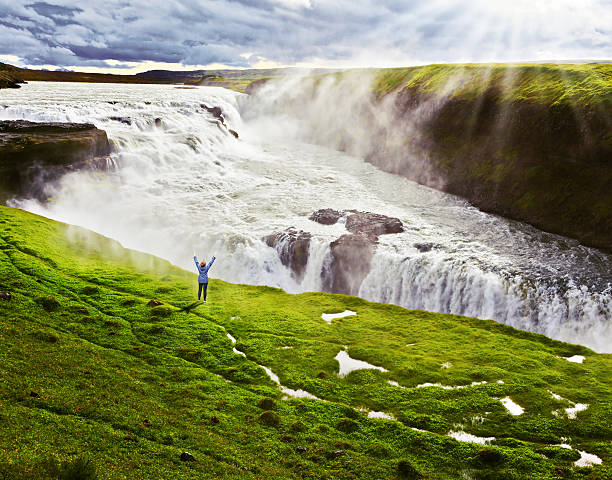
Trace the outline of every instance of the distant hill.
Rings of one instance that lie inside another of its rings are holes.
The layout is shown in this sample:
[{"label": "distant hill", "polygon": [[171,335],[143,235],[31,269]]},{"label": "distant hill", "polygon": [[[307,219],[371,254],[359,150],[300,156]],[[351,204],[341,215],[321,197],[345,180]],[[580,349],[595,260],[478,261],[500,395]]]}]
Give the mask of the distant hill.
[{"label": "distant hill", "polygon": [[303,73],[318,74],[331,73],[336,70],[322,69],[308,70],[295,68],[273,69],[241,69],[180,71],[162,70],[153,70],[133,75],[124,75],[62,71],[33,70],[16,67],[8,64],[0,63],[0,88],[5,88],[9,86],[7,82],[16,81],[45,81],[68,82],[109,83],[144,84],[177,84],[219,86],[243,92],[250,83],[257,79],[278,77],[290,73],[298,74]]}]

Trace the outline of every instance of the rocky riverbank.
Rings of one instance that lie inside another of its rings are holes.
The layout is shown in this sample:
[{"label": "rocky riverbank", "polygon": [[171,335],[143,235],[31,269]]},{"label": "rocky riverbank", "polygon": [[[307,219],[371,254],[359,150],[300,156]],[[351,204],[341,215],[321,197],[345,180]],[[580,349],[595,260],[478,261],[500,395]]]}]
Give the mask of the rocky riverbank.
[{"label": "rocky riverbank", "polygon": [[30,195],[44,198],[44,185],[48,182],[55,180],[68,171],[83,168],[99,168],[106,165],[108,156],[111,152],[111,147],[105,132],[90,124],[62,123],[40,123],[18,120],[20,121],[0,121],[0,196],[3,200],[10,195]]}]

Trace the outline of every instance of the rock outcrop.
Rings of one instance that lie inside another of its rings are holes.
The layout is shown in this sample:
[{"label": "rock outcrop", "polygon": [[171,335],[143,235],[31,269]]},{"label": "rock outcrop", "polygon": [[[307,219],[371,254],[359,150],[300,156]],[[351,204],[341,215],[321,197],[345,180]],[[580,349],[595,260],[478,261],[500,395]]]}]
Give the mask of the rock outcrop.
[{"label": "rock outcrop", "polygon": [[19,120],[20,121],[0,121],[0,197],[12,194],[23,195],[28,194],[38,197],[43,196],[45,183],[56,179],[68,171],[83,168],[98,168],[106,166],[106,156],[110,154],[111,150],[106,133],[91,124],[57,123],[38,123]]},{"label": "rock outcrop", "polygon": [[[12,71],[7,70],[3,70],[0,68],[0,85],[0,89],[5,88],[20,88],[22,83],[25,83],[21,78]],[[1,68],[4,65],[0,63]]]},{"label": "rock outcrop", "polygon": [[290,269],[294,278],[299,282],[303,279],[309,255],[310,248],[311,234],[303,231],[290,228],[282,232],[275,233],[264,238],[264,240],[268,246],[275,248],[277,252],[282,264]]},{"label": "rock outcrop", "polygon": [[220,125],[224,127],[227,132],[237,139],[239,138],[239,134],[234,130],[229,128],[225,121],[222,109],[218,106],[210,107],[205,104],[199,105],[219,121]]},{"label": "rock outcrop", "polygon": [[[327,292],[357,295],[364,279],[370,270],[372,258],[380,235],[404,232],[403,224],[399,219],[379,214],[352,210],[339,211],[331,209],[323,209],[315,212],[308,219],[326,225],[332,225],[342,220],[350,233],[344,234],[330,244],[330,254],[321,271],[322,289]],[[294,278],[300,283],[305,273],[309,257],[311,238],[311,233],[290,228],[282,232],[276,233],[263,238],[267,245],[275,249],[282,263],[290,269]]]},{"label": "rock outcrop", "polygon": [[404,231],[402,222],[396,218],[374,213],[351,210],[340,212],[329,209],[324,209],[313,213],[309,218],[323,224],[334,224],[341,218],[345,218],[345,228],[352,233],[343,235],[330,244],[330,260],[321,272],[324,291],[353,295],[357,295],[362,282],[370,270],[372,258],[380,235],[399,233]]}]

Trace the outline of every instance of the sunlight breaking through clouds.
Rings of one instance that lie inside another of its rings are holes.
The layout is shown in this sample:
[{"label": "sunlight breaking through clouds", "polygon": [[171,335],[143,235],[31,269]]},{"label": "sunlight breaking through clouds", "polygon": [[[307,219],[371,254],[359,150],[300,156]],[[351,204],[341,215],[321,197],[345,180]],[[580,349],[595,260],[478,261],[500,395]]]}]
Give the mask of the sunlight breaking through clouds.
[{"label": "sunlight breaking through clouds", "polygon": [[540,0],[470,0],[432,0],[427,2],[388,0],[325,0],[189,0],[109,0],[101,4],[81,2],[77,0],[54,0],[25,3],[0,0],[0,56],[17,55],[22,65],[49,65],[95,69],[121,69],[108,60],[127,66],[123,73],[141,69],[148,63],[200,66],[215,64],[241,68],[259,64],[343,67],[366,66],[393,66],[439,62],[612,59],[612,3],[608,0]]}]

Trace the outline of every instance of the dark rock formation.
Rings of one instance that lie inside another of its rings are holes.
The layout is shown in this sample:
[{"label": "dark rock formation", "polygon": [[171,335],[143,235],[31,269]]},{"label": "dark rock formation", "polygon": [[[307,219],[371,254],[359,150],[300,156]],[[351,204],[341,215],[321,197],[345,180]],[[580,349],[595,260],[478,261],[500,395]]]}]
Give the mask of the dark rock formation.
[{"label": "dark rock formation", "polygon": [[404,231],[403,224],[399,219],[379,214],[349,210],[344,213],[350,213],[346,220],[346,229],[352,233],[363,234],[369,237],[376,237],[386,234],[400,233]]},{"label": "dark rock formation", "polygon": [[291,228],[281,232],[276,233],[263,238],[268,246],[275,248],[283,265],[290,268],[293,276],[298,282],[302,280],[305,272],[308,260],[310,247],[311,234],[300,230],[300,231]]},{"label": "dark rock formation", "polygon": [[309,218],[323,224],[335,224],[342,216],[346,218],[345,224],[346,228],[352,234],[345,234],[330,244],[330,260],[325,265],[321,273],[324,291],[354,295],[358,294],[361,283],[370,270],[371,262],[379,235],[398,233],[404,232],[403,224],[399,219],[379,214],[349,210],[341,212],[330,209],[324,209],[313,213]]},{"label": "dark rock formation", "polygon": [[204,104],[201,104],[201,107],[211,114],[216,118],[225,126],[225,120],[224,118],[222,109],[218,106],[210,107]]},{"label": "dark rock formation", "polygon": [[[5,88],[20,88],[22,83],[26,83],[22,79],[17,76],[14,71],[0,70],[0,89]],[[0,64],[1,68],[3,64]]]},{"label": "dark rock formation", "polygon": [[210,107],[204,104],[199,105],[219,121],[222,126],[233,136],[237,139],[240,138],[238,134],[234,129],[229,129],[227,124],[225,122],[225,118],[224,118],[222,109],[218,106]]},{"label": "dark rock formation", "polygon": [[105,132],[90,124],[56,123],[38,123],[18,120],[20,121],[0,121],[0,194],[29,194],[44,199],[44,185],[58,178],[68,171],[83,168],[100,168],[106,166],[106,157],[110,152],[110,145]]},{"label": "dark rock formation", "polygon": [[182,452],[180,456],[180,460],[184,462],[195,462],[196,460],[194,456],[191,453],[187,452]]},{"label": "dark rock formation", "polygon": [[147,306],[151,307],[155,307],[163,305],[163,303],[157,300],[153,299],[147,303]]},{"label": "dark rock formation", "polygon": [[370,270],[372,257],[375,250],[375,239],[362,234],[345,234],[330,244],[330,262],[325,265],[321,274],[323,282],[323,290],[329,292],[356,295],[362,282]]},{"label": "dark rock formation", "polygon": [[[310,215],[309,219],[328,226],[337,223],[340,219],[344,219],[346,227],[349,232],[331,243],[329,258],[325,261],[321,274],[323,290],[327,292],[357,295],[361,284],[370,270],[372,258],[380,235],[404,232],[403,223],[398,219],[380,214],[351,210],[339,211],[331,209],[321,209]],[[309,257],[311,237],[310,233],[290,228],[282,232],[276,233],[263,238],[267,245],[276,249],[282,264],[290,268],[293,276],[298,282],[302,281]]]},{"label": "dark rock formation", "polygon": [[329,225],[335,224],[341,218],[342,214],[341,212],[331,209],[322,209],[313,213],[309,218],[311,220],[322,224]]},{"label": "dark rock formation", "polygon": [[12,296],[11,293],[7,292],[0,292],[0,299],[5,300],[11,300]]},{"label": "dark rock formation", "polygon": [[108,118],[111,120],[117,121],[119,122],[127,125],[131,125],[132,123],[132,119],[128,117],[126,117],[112,116]]}]

